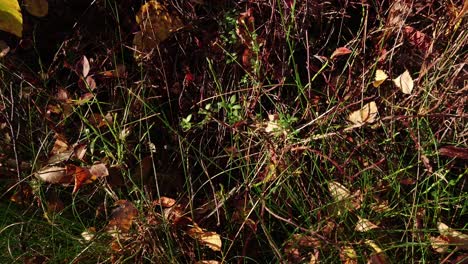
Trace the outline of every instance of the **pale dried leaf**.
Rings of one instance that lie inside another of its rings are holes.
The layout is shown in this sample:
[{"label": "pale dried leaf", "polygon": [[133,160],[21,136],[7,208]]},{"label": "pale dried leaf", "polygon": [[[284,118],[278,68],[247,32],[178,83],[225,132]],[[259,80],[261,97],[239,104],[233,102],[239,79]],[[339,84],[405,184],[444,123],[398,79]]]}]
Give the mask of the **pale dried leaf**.
[{"label": "pale dried leaf", "polygon": [[365,232],[370,231],[370,230],[379,228],[379,227],[370,221],[368,219],[362,218],[358,216],[358,221],[356,224],[355,230],[359,232]]},{"label": "pale dried leaf", "polygon": [[66,169],[64,167],[52,166],[47,166],[35,173],[35,176],[45,182],[50,183],[68,183],[71,181],[71,177],[68,177],[66,173]]},{"label": "pale dried leaf", "polygon": [[382,70],[378,69],[376,72],[375,77],[373,82],[373,86],[377,88],[378,87],[388,78],[388,75]]},{"label": "pale dried leaf", "polygon": [[97,178],[108,176],[109,174],[108,170],[105,164],[101,163],[97,164],[95,164],[91,166],[89,170],[92,176],[96,177]]},{"label": "pale dried leaf", "polygon": [[375,102],[373,101],[365,105],[359,110],[353,112],[349,115],[348,120],[355,125],[360,125],[366,123],[372,123],[376,121],[378,113],[378,110]]},{"label": "pale dried leaf", "polygon": [[432,237],[431,235],[430,240],[432,249],[438,253],[445,253],[448,251],[449,247],[449,242],[445,239],[440,236],[436,237]]},{"label": "pale dried leaf", "polygon": [[449,243],[454,244],[456,244],[459,248],[464,249],[468,249],[468,235],[462,233],[458,231],[454,230],[445,224],[441,222],[439,222],[437,226],[439,233],[443,236],[447,237]]},{"label": "pale dried leaf", "polygon": [[81,233],[82,238],[86,241],[91,241],[95,236],[96,232],[96,228],[95,227],[91,227],[89,228],[88,228],[84,231]]},{"label": "pale dried leaf", "polygon": [[328,183],[328,186],[330,193],[337,203],[338,202],[339,202],[350,198],[351,196],[350,192],[346,187],[339,183],[334,181]]},{"label": "pale dried leaf", "polygon": [[83,56],[81,63],[82,69],[82,73],[83,77],[87,77],[89,73],[90,69],[90,66],[89,61],[86,56]]},{"label": "pale dried leaf", "polygon": [[220,236],[216,232],[206,231],[205,231],[198,226],[198,225],[194,224],[194,226],[188,230],[188,234],[202,244],[206,246],[215,251],[221,251],[222,243]]},{"label": "pale dried leaf", "polygon": [[393,79],[393,81],[397,87],[401,89],[401,91],[405,94],[411,94],[414,87],[414,82],[408,70],[407,70],[395,79]]}]

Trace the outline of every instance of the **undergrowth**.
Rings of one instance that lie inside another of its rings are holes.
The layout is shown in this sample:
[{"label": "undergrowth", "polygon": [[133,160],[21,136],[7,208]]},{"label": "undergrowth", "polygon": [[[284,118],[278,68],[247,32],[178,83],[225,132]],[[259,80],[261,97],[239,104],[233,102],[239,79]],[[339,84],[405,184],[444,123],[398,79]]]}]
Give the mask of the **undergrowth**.
[{"label": "undergrowth", "polygon": [[[462,233],[466,233],[467,168],[466,86],[467,36],[463,14],[459,23],[455,19],[461,12],[462,1],[414,1],[410,4],[396,4],[391,1],[221,1],[166,1],[171,15],[180,17],[185,25],[138,59],[134,58],[135,16],[142,3],[107,0],[76,4],[50,0],[49,17],[30,21],[35,29],[26,32],[21,44],[10,36],[5,36],[13,50],[0,61],[1,86],[0,95],[0,173],[1,189],[0,262],[51,263],[193,263],[204,260],[214,260],[225,263],[463,263],[466,259],[466,235],[461,235],[457,245],[452,233],[442,233],[441,222]],[[103,163],[110,174],[86,184],[75,191],[71,184],[43,182],[37,174],[47,166],[82,168]],[[353,124],[349,115],[373,101],[379,110],[375,119]],[[415,88],[406,95],[392,81],[408,70]],[[219,235],[223,244],[213,246],[191,233],[198,225],[203,235]],[[62,153],[56,149],[59,140],[76,155],[52,163],[50,159]],[[373,84],[377,70],[385,71],[390,77],[377,88]],[[96,88],[83,73],[83,56],[87,58]],[[417,31],[419,41],[407,34],[410,29]],[[121,229],[118,236],[109,229],[113,224]],[[86,152],[81,158],[75,151],[80,147]],[[345,46],[344,53],[331,55]]]}]

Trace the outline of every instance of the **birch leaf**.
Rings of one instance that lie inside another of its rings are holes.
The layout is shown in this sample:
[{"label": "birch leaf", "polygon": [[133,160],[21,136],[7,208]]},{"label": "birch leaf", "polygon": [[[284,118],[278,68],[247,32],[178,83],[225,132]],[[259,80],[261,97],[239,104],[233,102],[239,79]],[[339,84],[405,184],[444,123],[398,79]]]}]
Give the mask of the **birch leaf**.
[{"label": "birch leaf", "polygon": [[373,86],[377,88],[378,87],[388,78],[388,75],[382,70],[378,69],[376,72],[373,84]]},{"label": "birch leaf", "polygon": [[348,120],[355,125],[360,125],[366,123],[371,123],[375,122],[378,114],[376,103],[373,101],[365,105],[359,110],[353,112],[349,115]]},{"label": "birch leaf", "polygon": [[408,70],[406,70],[406,71],[395,79],[393,79],[393,81],[397,87],[401,89],[401,91],[405,94],[411,94],[414,87],[414,82]]}]

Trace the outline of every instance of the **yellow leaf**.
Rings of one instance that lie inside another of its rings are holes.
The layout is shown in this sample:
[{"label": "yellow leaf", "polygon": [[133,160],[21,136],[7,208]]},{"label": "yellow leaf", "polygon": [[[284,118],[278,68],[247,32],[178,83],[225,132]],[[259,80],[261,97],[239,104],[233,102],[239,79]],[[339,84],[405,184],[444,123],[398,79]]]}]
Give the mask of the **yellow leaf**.
[{"label": "yellow leaf", "polygon": [[413,80],[408,70],[406,70],[406,71],[395,79],[393,79],[393,81],[397,87],[401,89],[404,94],[411,94],[412,90],[413,90],[414,84]]},{"label": "yellow leaf", "polygon": [[365,105],[359,110],[352,112],[347,119],[355,125],[360,125],[364,123],[371,123],[375,122],[378,112],[376,104],[374,101],[371,102]]},{"label": "yellow leaf", "polygon": [[24,0],[24,5],[27,12],[34,16],[39,17],[43,17],[47,15],[48,13],[48,0]]},{"label": "yellow leaf", "polygon": [[373,84],[373,86],[377,88],[378,87],[388,78],[388,75],[382,70],[378,69],[376,72]]},{"label": "yellow leaf", "polygon": [[163,41],[167,39],[172,33],[183,26],[182,22],[176,13],[170,13],[168,9],[157,1],[153,0],[143,5],[136,16],[136,20],[141,30],[135,34],[133,43],[135,47],[135,53],[134,57],[138,60],[147,55]]},{"label": "yellow leaf", "polygon": [[22,37],[22,27],[23,21],[21,11],[17,0],[9,0],[5,1],[0,1],[0,30],[6,31],[19,37]]}]

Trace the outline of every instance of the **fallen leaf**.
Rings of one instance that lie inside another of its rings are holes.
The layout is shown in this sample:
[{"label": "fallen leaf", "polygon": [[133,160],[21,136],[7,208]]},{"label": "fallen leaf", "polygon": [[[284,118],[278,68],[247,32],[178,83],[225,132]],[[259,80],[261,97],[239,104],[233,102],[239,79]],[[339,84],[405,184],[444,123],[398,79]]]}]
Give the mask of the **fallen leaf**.
[{"label": "fallen leaf", "polygon": [[34,16],[39,17],[43,17],[47,15],[48,13],[48,0],[24,0],[24,5],[27,12]]},{"label": "fallen leaf", "polygon": [[96,228],[94,227],[89,227],[91,228],[87,228],[84,232],[81,233],[82,238],[86,241],[90,241],[95,237],[96,233]]},{"label": "fallen leaf", "polygon": [[373,82],[373,86],[377,88],[378,87],[388,78],[388,75],[382,70],[378,69],[376,72],[375,77]]},{"label": "fallen leaf", "polygon": [[74,188],[72,192],[73,194],[77,192],[81,187],[83,184],[92,182],[92,176],[90,172],[87,168],[85,168],[71,164],[70,164],[66,166],[66,170],[68,175],[73,175],[74,179]]},{"label": "fallen leaf", "polygon": [[349,49],[345,47],[340,47],[336,49],[332,54],[330,58],[333,59],[333,58],[345,55],[352,53],[353,52]]},{"label": "fallen leaf", "polygon": [[159,205],[163,207],[164,208],[168,208],[174,206],[176,204],[176,200],[172,198],[166,197],[162,196],[164,197],[161,197],[157,200],[153,201],[153,206],[159,206]]},{"label": "fallen leaf", "polygon": [[448,240],[443,238],[442,236],[434,237],[430,236],[430,241],[432,249],[438,253],[445,253],[447,252],[449,248],[449,244]]},{"label": "fallen leaf", "polygon": [[83,161],[83,159],[86,153],[87,148],[87,144],[81,143],[83,144],[78,144],[74,145],[73,149],[74,155],[77,159]]},{"label": "fallen leaf", "polygon": [[365,232],[370,231],[370,230],[379,228],[379,227],[370,221],[368,219],[362,218],[358,216],[358,221],[356,224],[355,230],[359,232]]},{"label": "fallen leaf", "polygon": [[107,228],[108,232],[115,234],[115,231],[125,233],[129,232],[134,220],[138,214],[138,211],[134,205],[130,202],[126,200],[119,200],[115,202],[116,208],[112,210],[109,222]]},{"label": "fallen leaf", "polygon": [[137,60],[141,59],[147,55],[163,41],[167,39],[175,31],[183,26],[181,19],[177,15],[176,13],[172,13],[162,4],[157,1],[153,0],[145,3],[140,9],[136,16],[136,20],[141,30],[135,34],[133,43],[135,47],[135,52],[134,56]]},{"label": "fallen leaf", "polygon": [[188,235],[191,237],[195,239],[200,243],[206,246],[215,251],[221,251],[222,243],[220,236],[216,232],[206,231],[202,230],[197,224],[193,224],[195,225],[187,231]]},{"label": "fallen leaf", "polygon": [[92,90],[96,89],[96,86],[97,88],[96,82],[92,76],[87,76],[85,80],[86,84],[86,86],[87,90],[91,90],[92,92]]},{"label": "fallen leaf", "polygon": [[21,38],[22,36],[23,24],[23,20],[20,7],[17,0],[10,0],[8,1],[0,1],[0,13],[2,18],[0,21],[0,30],[13,34]]},{"label": "fallen leaf", "polygon": [[448,239],[449,244],[456,244],[460,249],[464,249],[464,250],[468,249],[468,235],[455,230],[454,230],[445,224],[441,222],[439,222],[437,226],[438,229],[440,234]]},{"label": "fallen leaf", "polygon": [[414,86],[414,82],[408,70],[406,70],[406,71],[395,79],[393,79],[393,81],[397,87],[401,89],[401,91],[405,94],[411,94],[412,91]]},{"label": "fallen leaf", "polygon": [[73,178],[66,174],[66,168],[57,166],[47,166],[35,173],[35,176],[45,182],[50,183],[56,184],[57,183],[70,183],[72,179]]},{"label": "fallen leaf", "polygon": [[79,64],[79,65],[81,68],[81,74],[84,76],[82,77],[87,77],[89,73],[90,69],[90,66],[89,61],[86,56],[83,56]]},{"label": "fallen leaf", "polygon": [[355,125],[361,125],[365,123],[371,123],[375,122],[378,114],[376,103],[373,101],[365,105],[359,110],[353,112],[349,115],[348,120]]},{"label": "fallen leaf", "polygon": [[93,178],[99,178],[108,176],[109,174],[108,170],[105,164],[101,163],[100,163],[92,165],[89,169],[89,173],[90,172]]},{"label": "fallen leaf", "polygon": [[349,199],[351,196],[350,192],[346,187],[339,183],[334,181],[328,183],[328,188],[332,196],[336,202],[338,202]]}]

